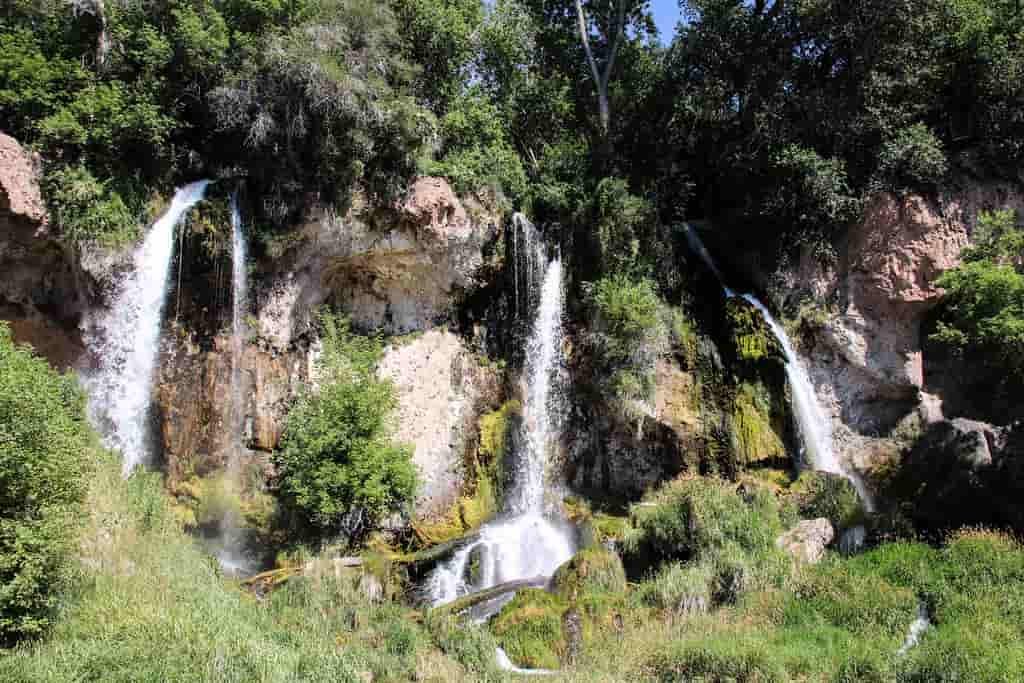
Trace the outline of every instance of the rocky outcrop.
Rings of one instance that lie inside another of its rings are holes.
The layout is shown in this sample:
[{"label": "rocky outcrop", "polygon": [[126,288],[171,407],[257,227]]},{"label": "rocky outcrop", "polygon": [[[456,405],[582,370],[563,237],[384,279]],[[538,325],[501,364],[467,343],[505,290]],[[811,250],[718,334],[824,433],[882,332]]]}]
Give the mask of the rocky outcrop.
[{"label": "rocky outcrop", "polygon": [[798,523],[796,527],[782,535],[776,541],[776,546],[793,557],[798,564],[810,565],[818,563],[823,559],[826,549],[836,536],[833,527],[829,520],[824,518],[810,520],[804,520]]},{"label": "rocky outcrop", "polygon": [[9,321],[16,342],[30,344],[57,367],[66,368],[75,365],[83,353],[82,341],[77,330],[77,322],[85,305],[80,273],[75,260],[52,234],[47,213],[39,187],[38,162],[12,138],[0,133],[0,274],[0,319]]},{"label": "rocky outcrop", "polygon": [[476,445],[477,420],[482,412],[497,406],[502,387],[500,373],[477,357],[460,337],[436,325],[455,307],[462,291],[475,285],[484,243],[496,237],[497,225],[472,219],[444,181],[429,178],[418,181],[403,204],[378,212],[359,204],[343,217],[319,209],[292,239],[292,247],[257,260],[251,288],[255,299],[241,362],[242,435],[235,434],[231,393],[230,291],[224,291],[219,275],[229,267],[185,241],[185,264],[174,267],[184,278],[173,290],[161,348],[160,374],[156,395],[160,438],[170,485],[221,471],[241,445],[243,461],[259,469],[269,469],[269,455],[279,444],[289,406],[302,387],[315,384],[316,330],[312,318],[324,304],[349,314],[356,328],[406,336],[392,338],[380,366],[380,374],[395,382],[399,400],[395,439],[413,444],[422,487],[414,509],[418,518],[430,517],[447,511],[463,490],[466,453]]},{"label": "rocky outcrop", "polygon": [[270,284],[262,294],[259,334],[280,348],[305,331],[313,311],[322,304],[331,304],[347,313],[357,328],[381,330],[390,334],[402,334],[427,328],[448,316],[459,294],[477,285],[476,274],[483,262],[483,247],[498,235],[498,219],[475,205],[474,220],[443,179],[422,178],[414,184],[407,199],[397,208],[372,212],[359,201],[345,216],[318,209],[298,234],[300,243],[285,253],[262,278]]},{"label": "rocky outcrop", "polygon": [[985,423],[960,418],[933,424],[905,456],[891,489],[892,497],[906,502],[906,512],[922,527],[935,529],[954,528],[965,525],[1011,526],[1019,531],[1024,529],[1024,426],[997,428]]},{"label": "rocky outcrop", "polygon": [[400,403],[396,420],[396,440],[414,445],[414,461],[419,474],[419,487],[415,504],[415,515],[422,520],[445,514],[457,501],[467,479],[466,456],[475,450],[478,437],[477,424],[482,413],[499,407],[502,391],[502,377],[496,368],[479,360],[459,337],[445,330],[433,329],[410,341],[393,344],[387,348],[378,370],[380,376],[394,381]]},{"label": "rocky outcrop", "polygon": [[[792,270],[781,274],[778,294],[793,310],[802,305],[812,323],[804,326],[803,351],[820,398],[836,419],[838,447],[848,462],[870,468],[878,453],[895,454],[901,445],[878,443],[876,437],[893,431],[910,416],[920,412],[920,422],[925,425],[942,419],[942,387],[928,386],[923,325],[941,300],[942,292],[933,283],[942,272],[957,265],[981,211],[1010,207],[1024,210],[1024,195],[1011,188],[975,186],[931,200],[918,196],[877,195],[868,203],[862,221],[851,227],[837,243],[837,260],[828,266],[807,253]],[[924,389],[938,396],[925,396]]]}]

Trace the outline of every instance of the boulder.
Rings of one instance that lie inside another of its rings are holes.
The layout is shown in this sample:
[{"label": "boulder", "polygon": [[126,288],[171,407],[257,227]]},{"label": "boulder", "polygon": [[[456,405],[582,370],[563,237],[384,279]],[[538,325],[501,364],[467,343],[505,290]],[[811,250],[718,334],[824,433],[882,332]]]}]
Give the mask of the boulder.
[{"label": "boulder", "polygon": [[932,529],[954,528],[966,525],[1011,526],[1019,531],[1024,529],[1024,430],[1020,425],[1010,428],[998,428],[985,423],[959,418],[933,424],[907,453],[891,485],[891,496],[903,502],[907,513],[917,525]]},{"label": "boulder", "polygon": [[0,132],[0,213],[35,226],[40,234],[44,234],[48,221],[48,215],[41,194],[37,169],[37,161],[13,138]]},{"label": "boulder", "polygon": [[821,518],[801,521],[792,529],[779,537],[776,541],[777,547],[791,555],[798,564],[817,564],[824,556],[825,550],[835,537],[834,529],[828,519]]}]

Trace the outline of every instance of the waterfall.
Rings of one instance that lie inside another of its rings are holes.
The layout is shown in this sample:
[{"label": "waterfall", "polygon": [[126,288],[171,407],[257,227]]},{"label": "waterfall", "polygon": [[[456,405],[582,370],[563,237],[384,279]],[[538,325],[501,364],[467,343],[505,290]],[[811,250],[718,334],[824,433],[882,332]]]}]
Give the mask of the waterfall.
[{"label": "waterfall", "polygon": [[[831,420],[822,408],[805,367],[795,350],[786,331],[775,319],[767,308],[753,294],[743,294],[743,298],[758,310],[782,348],[786,360],[785,369],[792,396],[792,406],[800,438],[803,460],[815,470],[839,475],[848,479],[855,488],[866,508],[871,511],[873,507],[870,495],[861,479],[840,464],[834,452]],[[683,225],[686,236],[691,247],[702,259],[719,281],[727,298],[736,297],[735,293],[726,285],[720,272],[696,231],[688,225]]]},{"label": "waterfall", "polygon": [[[522,377],[523,417],[519,433],[514,438],[514,482],[501,517],[481,528],[478,539],[457,551],[449,561],[435,569],[426,585],[432,604],[444,604],[461,595],[519,579],[551,576],[558,567],[573,556],[574,546],[568,524],[560,522],[557,509],[545,496],[551,455],[557,447],[565,401],[561,384],[564,298],[561,259],[557,256],[548,260],[543,246],[528,221],[518,216],[514,224],[516,232],[523,232],[522,241],[515,237],[518,250],[526,252],[524,299],[532,301],[531,288],[537,288],[529,274],[547,262],[537,297],[538,304],[526,350],[526,360]],[[485,610],[491,613],[501,605],[496,603]],[[470,571],[474,564],[478,571]]]},{"label": "waterfall", "polygon": [[149,423],[153,380],[160,343],[160,334],[174,240],[174,229],[189,210],[203,198],[210,181],[202,180],[178,189],[169,208],[151,228],[143,243],[133,254],[134,269],[117,285],[111,308],[98,319],[86,321],[83,332],[88,346],[96,351],[100,367],[83,379],[89,398],[89,416],[102,435],[107,448],[121,450],[125,475],[138,465],[150,463],[152,450]]},{"label": "waterfall", "polygon": [[232,195],[231,202],[232,246],[232,366],[231,385],[232,435],[236,444],[236,450],[241,450],[244,439],[244,427],[245,411],[242,384],[241,366],[246,334],[246,323],[245,318],[248,306],[248,286],[247,251],[240,210],[237,195]]},{"label": "waterfall", "polygon": [[[230,393],[231,402],[230,409],[229,458],[226,470],[225,485],[240,494],[243,487],[241,466],[245,445],[245,411],[242,375],[242,363],[246,334],[246,316],[248,308],[248,278],[246,241],[237,194],[231,196],[232,258],[232,328],[231,351],[232,363]],[[219,537],[211,540],[210,548],[224,570],[230,575],[245,576],[257,571],[258,565],[247,553],[247,535],[236,509],[229,507],[219,525]]]}]

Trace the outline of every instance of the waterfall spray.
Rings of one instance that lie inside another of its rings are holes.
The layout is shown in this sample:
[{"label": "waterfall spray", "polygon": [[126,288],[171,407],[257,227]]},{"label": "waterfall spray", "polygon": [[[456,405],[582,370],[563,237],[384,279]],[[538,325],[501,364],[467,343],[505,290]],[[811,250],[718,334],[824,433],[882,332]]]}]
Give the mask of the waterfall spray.
[{"label": "waterfall spray", "polygon": [[104,437],[104,445],[122,452],[125,475],[138,465],[150,463],[152,455],[149,421],[153,380],[160,343],[160,332],[167,293],[170,265],[174,249],[175,228],[189,210],[203,198],[210,181],[204,180],[187,185],[177,191],[167,211],[152,227],[142,244],[133,255],[134,268],[118,285],[110,308],[98,320],[86,320],[83,332],[89,347],[97,350],[99,368],[84,379],[89,401],[90,418]]},{"label": "waterfall spray", "polygon": [[[518,215],[513,226],[523,233],[521,242],[516,239],[525,260],[526,280],[524,299],[531,302],[530,290],[536,286],[528,274],[546,262],[539,292],[537,310],[527,345],[526,362],[522,379],[523,415],[520,432],[515,437],[515,481],[501,517],[481,528],[478,540],[462,548],[446,563],[435,569],[428,582],[429,597],[434,605],[449,602],[461,595],[518,579],[551,576],[560,565],[572,557],[574,549],[570,534],[545,496],[552,452],[557,446],[565,400],[560,381],[562,357],[564,293],[561,258],[546,259],[546,251],[528,221]],[[478,562],[479,571],[476,577],[470,577],[469,565]],[[499,602],[484,608],[490,613],[501,606]]]}]

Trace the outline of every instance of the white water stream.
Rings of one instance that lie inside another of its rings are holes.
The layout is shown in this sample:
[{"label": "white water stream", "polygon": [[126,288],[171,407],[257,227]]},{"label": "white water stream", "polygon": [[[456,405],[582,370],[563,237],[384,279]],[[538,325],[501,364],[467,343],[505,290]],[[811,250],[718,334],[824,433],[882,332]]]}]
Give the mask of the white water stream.
[{"label": "white water stream", "polygon": [[[763,304],[751,294],[743,294],[743,298],[758,310],[781,346],[786,360],[785,369],[792,396],[792,406],[799,433],[802,450],[802,460],[816,470],[839,475],[848,479],[856,489],[865,507],[870,512],[873,508],[871,497],[860,477],[843,466],[836,457],[834,449],[831,419],[822,408],[803,362],[795,350],[785,330]],[[703,260],[719,281],[728,299],[737,296],[725,283],[719,270],[694,229],[687,224],[684,228],[689,245]]]},{"label": "white water stream", "polygon": [[[243,484],[242,460],[245,450],[245,401],[242,372],[242,364],[246,335],[246,316],[248,309],[248,293],[249,289],[245,232],[237,196],[232,194],[231,203],[232,251],[232,333],[231,346],[232,362],[230,396],[230,445],[224,485],[232,488],[240,495]],[[226,573],[236,576],[246,576],[257,572],[260,564],[246,551],[247,535],[237,510],[230,506],[220,522],[219,537],[210,540],[210,549]]]},{"label": "white water stream", "polygon": [[[551,576],[558,567],[573,556],[574,546],[571,529],[560,517],[555,502],[547,500],[550,457],[557,448],[565,400],[561,385],[563,331],[562,322],[564,300],[561,259],[556,257],[548,261],[545,249],[527,221],[517,219],[515,240],[516,248],[527,252],[523,276],[526,295],[536,286],[530,276],[546,262],[539,292],[537,311],[527,345],[525,366],[522,378],[523,416],[521,429],[514,440],[515,479],[506,501],[504,514],[498,519],[482,527],[477,540],[457,551],[450,560],[433,571],[426,585],[430,601],[435,605],[447,603],[462,595],[514,580]],[[485,613],[491,613],[501,606],[499,602],[484,608]],[[516,280],[520,281],[517,264]]]},{"label": "white water stream", "polygon": [[160,342],[160,334],[174,244],[175,227],[193,206],[202,200],[210,180],[201,180],[179,189],[166,212],[153,226],[133,256],[134,267],[118,285],[110,308],[96,320],[86,320],[83,331],[88,347],[96,350],[100,367],[83,379],[89,398],[90,418],[101,433],[107,446],[122,453],[125,475],[138,465],[150,463],[152,455],[150,424],[151,395]]}]

